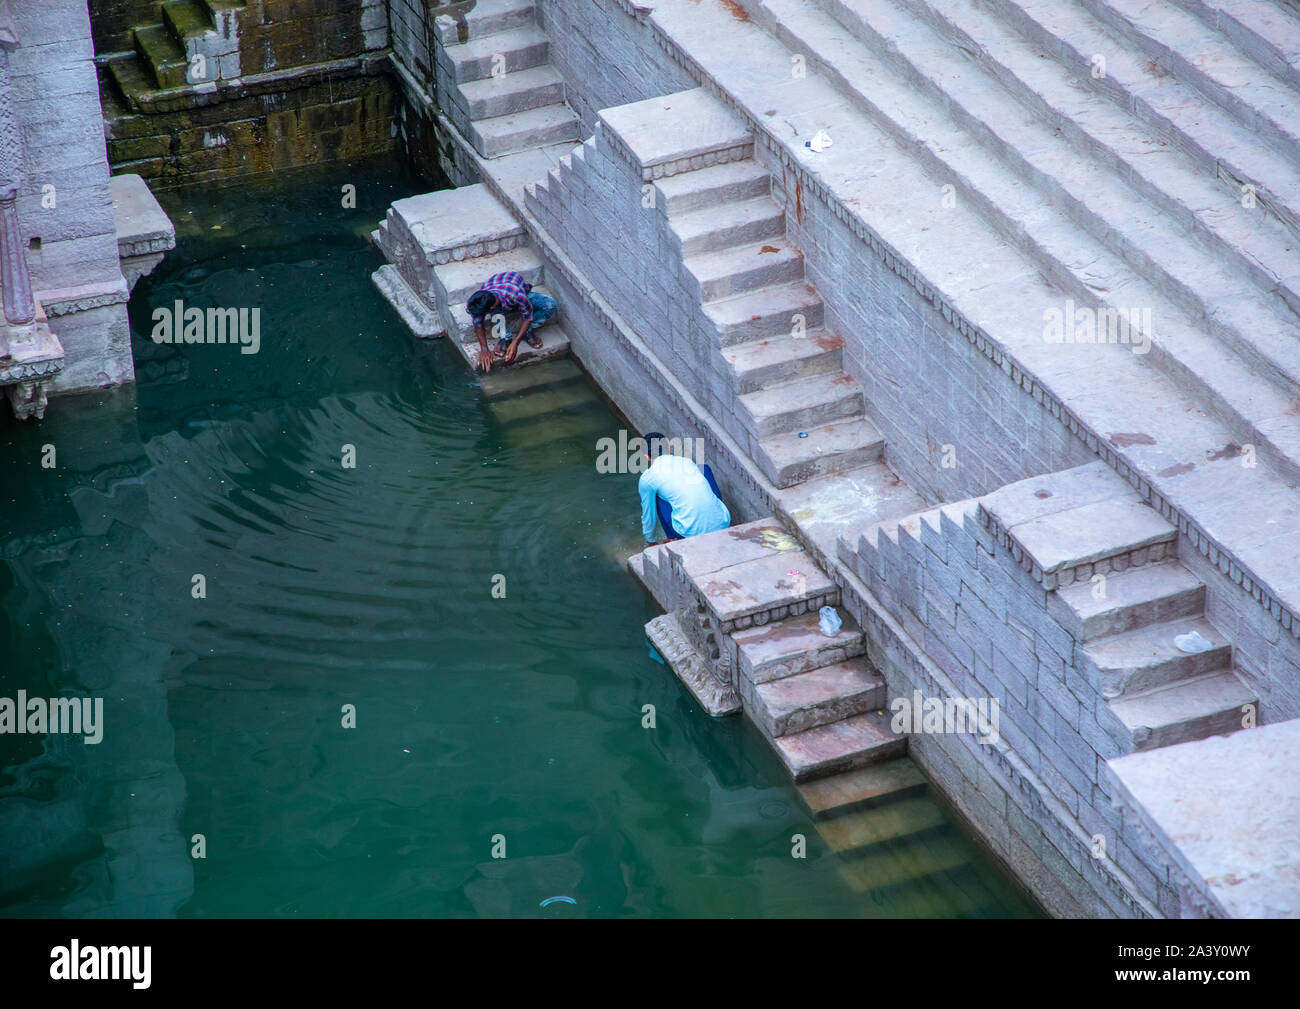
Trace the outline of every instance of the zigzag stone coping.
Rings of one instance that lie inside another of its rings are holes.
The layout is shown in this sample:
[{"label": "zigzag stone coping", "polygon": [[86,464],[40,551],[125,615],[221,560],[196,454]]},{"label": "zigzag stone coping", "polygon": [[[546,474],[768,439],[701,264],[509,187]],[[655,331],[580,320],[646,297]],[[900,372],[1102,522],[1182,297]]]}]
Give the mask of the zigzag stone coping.
[{"label": "zigzag stone coping", "polygon": [[652,14],[644,20],[660,50],[747,125],[766,154],[803,186],[805,192],[815,196],[896,275],[938,309],[944,319],[977,349],[1133,487],[1197,550],[1295,637],[1300,638],[1300,613],[1280,601],[1233,555],[1129,465],[1124,456],[1109,441],[1086,426],[1079,417],[1004,352],[998,342],[959,312],[943,294],[925,281],[906,259],[799,162],[788,148],[768,134],[763,123],[750,115],[740,103],[721,88],[697,61],[683,51]]}]

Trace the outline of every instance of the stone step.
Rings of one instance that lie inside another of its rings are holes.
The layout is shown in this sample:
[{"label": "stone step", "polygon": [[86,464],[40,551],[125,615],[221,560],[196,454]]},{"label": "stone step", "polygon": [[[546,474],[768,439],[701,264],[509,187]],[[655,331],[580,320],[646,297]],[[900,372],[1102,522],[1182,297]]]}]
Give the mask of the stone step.
[{"label": "stone step", "polygon": [[771,178],[768,172],[754,160],[745,159],[678,174],[655,182],[657,206],[670,217],[692,213],[711,207],[771,195]]},{"label": "stone step", "polygon": [[1135,750],[1146,750],[1235,731],[1243,727],[1244,706],[1258,706],[1258,697],[1229,669],[1224,669],[1110,702],[1111,710],[1131,732]]},{"label": "stone step", "polygon": [[462,45],[472,40],[479,41],[482,37],[533,26],[535,22],[535,0],[477,0],[467,10],[463,4],[455,13],[437,14],[436,8],[430,12],[434,16],[434,33],[443,46],[450,47]]},{"label": "stone step", "polygon": [[803,432],[793,431],[762,438],[755,447],[754,460],[767,478],[780,488],[787,488],[821,476],[847,472],[879,461],[883,458],[884,437],[866,417],[853,417],[813,427]]},{"label": "stone step", "polygon": [[1090,66],[1093,54],[1107,53],[1106,76],[1091,83],[1101,93],[1154,128],[1160,136],[1199,162],[1207,176],[1223,178],[1233,191],[1243,182],[1254,185],[1259,201],[1300,236],[1300,171],[1279,153],[1257,142],[1249,127],[1161,69],[1143,53],[1117,40],[1101,22],[1074,4],[1029,3],[1025,0],[991,0],[991,7],[1030,40],[1080,66]]},{"label": "stone step", "polygon": [[822,667],[844,662],[864,654],[866,649],[865,640],[861,631],[846,614],[841,614],[843,623],[839,632],[830,638],[819,630],[819,614],[814,611],[759,626],[735,632],[732,636],[737,646],[739,670],[742,677],[754,684],[764,684]]},{"label": "stone step", "polygon": [[[1206,673],[1229,664],[1232,656],[1232,647],[1225,637],[1204,618],[1198,615],[1156,624],[1093,641],[1084,650],[1085,660],[1097,673],[1103,695],[1109,698],[1131,695]],[[1185,653],[1174,644],[1174,636],[1197,631],[1215,647],[1203,653]]]},{"label": "stone step", "polygon": [[971,848],[954,833],[931,831],[920,836],[899,838],[895,843],[849,855],[841,868],[841,874],[855,892],[864,893],[878,890],[945,872],[970,864],[973,859]]},{"label": "stone step", "polygon": [[775,238],[767,241],[720,251],[709,252],[689,257],[683,261],[687,278],[694,281],[699,300],[709,302],[772,285],[788,284],[804,277],[803,255],[785,238]]},{"label": "stone step", "polygon": [[[547,423],[552,415],[576,406],[585,406],[599,401],[598,397],[586,381],[579,379],[566,383],[533,390],[512,397],[488,401],[487,407],[501,424],[525,422]],[[527,368],[522,371],[534,371],[538,368]]]},{"label": "stone step", "polygon": [[839,336],[819,327],[805,332],[799,336],[783,333],[726,347],[722,355],[736,376],[736,391],[742,394],[756,392],[769,385],[818,374],[841,371],[843,341]]},{"label": "stone step", "polygon": [[714,571],[690,576],[696,591],[709,610],[720,632],[729,633],[818,610],[825,605],[838,605],[840,591],[818,566],[812,557],[800,550],[764,555]]},{"label": "stone step", "polygon": [[760,391],[739,396],[737,400],[740,414],[760,439],[788,432],[808,431],[812,428],[835,421],[861,415],[864,408],[861,386],[850,376],[842,371],[838,373],[816,375],[766,387]]},{"label": "stone step", "polygon": [[546,64],[549,59],[549,43],[545,34],[533,24],[481,36],[443,50],[451,64],[452,78],[458,84],[489,78],[496,68],[502,75]]},{"label": "stone step", "polygon": [[521,394],[578,379],[585,379],[585,375],[571,359],[560,359],[522,370],[504,369],[487,373],[480,378],[480,387],[485,398],[496,399]]},{"label": "stone step", "polygon": [[918,797],[885,804],[817,821],[819,832],[833,851],[841,854],[866,849],[945,826],[947,822],[940,808],[929,799]]},{"label": "stone step", "polygon": [[206,5],[198,0],[166,0],[161,6],[163,22],[183,52],[186,48],[186,40],[191,37],[204,35],[209,32],[216,33],[216,28]]},{"label": "stone step", "polygon": [[467,82],[459,86],[459,100],[468,119],[472,121],[498,117],[565,102],[565,83],[559,74],[550,63],[506,74],[500,78],[488,77],[481,80]]},{"label": "stone step", "polygon": [[184,52],[166,26],[158,24],[135,28],[132,33],[136,51],[143,63],[147,66],[159,88],[178,88],[188,85],[188,62]]},{"label": "stone step", "polygon": [[565,104],[561,103],[476,121],[471,124],[471,140],[479,154],[487,158],[499,157],[527,149],[571,141],[576,142],[580,139],[581,123],[575,113]]},{"label": "stone step", "polygon": [[547,419],[544,424],[511,424],[501,428],[501,437],[504,450],[533,449],[540,452],[567,440],[592,445],[601,437],[610,434],[610,423],[607,409],[601,404],[600,408],[563,412]]},{"label": "stone step", "polygon": [[1089,642],[1108,635],[1115,635],[1164,621],[1200,615],[1205,607],[1205,585],[1177,561],[1166,561],[1106,575],[1104,583],[1083,582],[1060,588],[1048,598],[1048,604],[1057,620],[1080,641]]},{"label": "stone step", "polygon": [[708,208],[670,217],[671,227],[678,240],[679,252],[683,258],[704,253],[781,237],[785,234],[784,210],[769,196],[760,196],[741,201],[714,205]]},{"label": "stone step", "polygon": [[720,346],[729,347],[782,335],[789,336],[796,330],[801,316],[805,332],[821,328],[824,323],[824,304],[818,292],[801,279],[792,283],[764,286],[758,290],[714,301],[704,305],[703,310],[716,327]]},{"label": "stone step", "polygon": [[752,694],[753,703],[749,710],[750,716],[769,737],[782,737],[883,708],[886,702],[886,686],[883,679],[864,658],[856,658],[755,685]]},{"label": "stone step", "polygon": [[1284,82],[1267,74],[1263,66],[1243,56],[1220,32],[1211,29],[1193,15],[1170,4],[1153,5],[1143,0],[1080,0],[1083,6],[1120,36],[1201,94],[1206,96],[1240,121],[1249,124],[1258,137],[1273,144],[1296,164],[1300,164],[1300,119],[1296,117],[1297,93]]},{"label": "stone step", "polygon": [[521,246],[500,253],[443,264],[434,268],[434,275],[438,284],[449,303],[462,304],[491,277],[499,273],[513,271],[519,272],[527,282],[536,286],[541,283],[543,271],[541,260],[531,247]]},{"label": "stone step", "polygon": [[[933,61],[925,72],[933,88],[947,88],[979,121],[979,126],[1009,161],[1022,163],[1061,196],[1063,210],[1102,240],[1123,239],[1127,261],[1162,270],[1180,290],[1180,304],[1194,312],[1204,311],[1204,297],[1216,285],[1230,294],[1239,272],[1246,272],[1263,294],[1277,294],[1283,306],[1300,306],[1300,271],[1293,252],[1296,236],[1284,224],[1230,199],[1219,179],[1206,173],[1198,162],[1174,149],[1166,148],[1153,166],[1151,127],[1112,103],[1100,102],[1079,89],[1072,69],[1040,56],[1040,48],[1006,30],[995,16],[969,0],[939,5],[931,0],[911,0],[911,7],[946,38],[962,48],[981,52],[984,60],[960,71],[972,79],[983,69],[1009,91],[966,84],[951,74],[951,60]],[[1190,230],[1206,242],[1206,252],[1177,239]],[[1038,114],[1032,121],[1020,114],[1016,99]],[[1155,237],[1176,230],[1173,242]],[[1238,328],[1254,328],[1247,320],[1237,319]],[[1168,256],[1168,248],[1178,248],[1179,256]],[[927,49],[913,58],[923,63]]]},{"label": "stone step", "polygon": [[891,732],[889,715],[872,712],[774,739],[773,743],[783,763],[796,781],[801,782],[839,773],[879,761],[903,755],[907,748],[907,737]]},{"label": "stone step", "polygon": [[910,758],[902,757],[797,786],[796,790],[807,811],[816,818],[854,811],[868,805],[923,795],[928,787],[928,780]]},{"label": "stone step", "polygon": [[[1300,475],[1300,433],[1276,423],[1291,404],[1283,376],[1288,358],[1274,353],[1279,343],[1273,330],[1238,330],[1232,323],[1234,312],[1221,311],[1195,319],[1189,317],[1162,292],[1102,242],[1065,218],[1031,178],[1028,183],[990,151],[990,156],[968,156],[981,142],[956,121],[957,109],[929,97],[874,53],[888,51],[889,45],[870,47],[848,38],[839,23],[792,0],[763,0],[763,9],[782,14],[774,28],[789,45],[811,53],[818,67],[868,115],[929,170],[953,179],[959,193],[1005,241],[1036,261],[1043,275],[1081,305],[1127,310],[1129,305],[1150,306],[1151,319],[1162,319],[1148,347],[1153,362],[1194,396],[1211,396],[1218,413],[1255,428],[1256,443]],[[1259,375],[1271,379],[1262,389]],[[1110,279],[1125,276],[1124,286]]]},{"label": "stone step", "polygon": [[1212,28],[1225,34],[1242,51],[1294,89],[1300,87],[1300,17],[1267,0],[1187,0],[1184,6]]}]

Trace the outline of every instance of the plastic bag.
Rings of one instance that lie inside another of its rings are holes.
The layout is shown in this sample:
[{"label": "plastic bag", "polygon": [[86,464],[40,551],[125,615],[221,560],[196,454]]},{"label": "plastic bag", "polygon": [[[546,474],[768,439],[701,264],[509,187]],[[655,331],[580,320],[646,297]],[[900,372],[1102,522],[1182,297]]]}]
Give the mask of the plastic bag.
[{"label": "plastic bag", "polygon": [[841,631],[842,621],[834,607],[824,606],[819,611],[819,627],[822,634],[829,637],[834,637]]},{"label": "plastic bag", "polygon": [[1198,631],[1194,630],[1187,633],[1175,636],[1174,643],[1183,653],[1195,654],[1209,651],[1214,647],[1213,643],[1206,639]]}]

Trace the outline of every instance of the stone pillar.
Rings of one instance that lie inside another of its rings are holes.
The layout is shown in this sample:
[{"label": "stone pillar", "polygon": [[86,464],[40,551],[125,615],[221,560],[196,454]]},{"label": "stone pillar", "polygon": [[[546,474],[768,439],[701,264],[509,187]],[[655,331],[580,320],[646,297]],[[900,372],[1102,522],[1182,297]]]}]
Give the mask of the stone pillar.
[{"label": "stone pillar", "polygon": [[22,141],[20,128],[15,112],[9,70],[8,51],[18,43],[6,0],[0,0],[0,290],[3,296],[3,313],[7,326],[0,329],[0,358],[10,357],[10,345],[29,344],[35,339],[35,308],[21,230],[18,220],[16,202],[22,171]]}]

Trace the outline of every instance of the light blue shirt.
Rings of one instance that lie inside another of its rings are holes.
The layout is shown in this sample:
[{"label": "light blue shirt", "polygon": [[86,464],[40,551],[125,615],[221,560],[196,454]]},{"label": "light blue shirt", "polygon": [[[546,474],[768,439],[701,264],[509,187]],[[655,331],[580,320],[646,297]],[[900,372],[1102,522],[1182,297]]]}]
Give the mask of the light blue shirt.
[{"label": "light blue shirt", "polygon": [[655,500],[657,495],[671,506],[674,531],[685,538],[726,528],[730,525],[731,517],[725,505],[713,492],[701,470],[692,460],[678,455],[665,454],[657,457],[640,477],[638,487],[641,500],[643,534],[647,542],[653,542],[658,517]]}]

